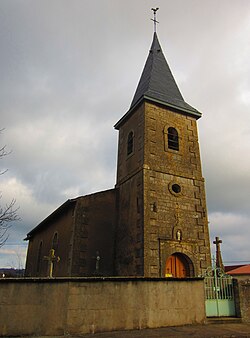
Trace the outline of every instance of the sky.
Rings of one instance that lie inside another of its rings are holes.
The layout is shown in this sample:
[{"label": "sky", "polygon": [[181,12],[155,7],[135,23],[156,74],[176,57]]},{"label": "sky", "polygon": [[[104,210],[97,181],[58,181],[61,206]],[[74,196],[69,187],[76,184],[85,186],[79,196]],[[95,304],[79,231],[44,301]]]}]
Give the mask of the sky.
[{"label": "sky", "polygon": [[[198,123],[203,173],[206,184],[207,206],[211,241],[218,235],[222,240],[222,254],[225,264],[250,263],[250,155],[250,0],[157,0],[90,0],[0,0],[0,129],[4,129],[0,134],[0,146],[6,145],[11,154],[1,159],[0,170],[9,169],[6,173],[0,176],[1,206],[15,198],[21,220],[12,225],[7,243],[0,249],[0,267],[24,268],[27,243],[23,240],[27,233],[67,199],[114,187],[116,178],[117,131],[112,127],[128,110],[138,83],[153,37],[152,7],[159,7],[157,32],[163,51],[185,100],[204,114]],[[214,244],[210,245],[214,255]]]}]

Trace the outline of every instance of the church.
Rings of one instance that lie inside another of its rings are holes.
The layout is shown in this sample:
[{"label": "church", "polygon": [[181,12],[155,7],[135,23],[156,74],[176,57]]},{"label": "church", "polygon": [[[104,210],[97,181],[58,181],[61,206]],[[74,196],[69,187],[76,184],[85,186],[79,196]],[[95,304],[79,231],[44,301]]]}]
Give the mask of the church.
[{"label": "church", "polygon": [[28,233],[25,239],[29,241],[26,264],[26,276],[48,276],[48,256],[53,248],[56,257],[53,267],[53,277],[123,276],[148,277],[173,277],[180,278],[201,276],[211,263],[208,223],[204,180],[202,172],[197,127],[197,121],[202,114],[185,101],[167,63],[155,30],[151,47],[144,68],[129,109],[113,127],[119,132],[117,168],[117,179],[114,188],[68,200]]}]

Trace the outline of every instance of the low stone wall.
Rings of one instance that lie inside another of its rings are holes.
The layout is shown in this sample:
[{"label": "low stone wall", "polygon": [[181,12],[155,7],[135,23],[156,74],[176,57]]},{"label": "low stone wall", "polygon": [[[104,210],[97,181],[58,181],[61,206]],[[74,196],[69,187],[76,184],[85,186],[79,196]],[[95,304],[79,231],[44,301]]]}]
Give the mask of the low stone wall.
[{"label": "low stone wall", "polygon": [[202,278],[188,279],[166,279],[120,278],[59,278],[55,279],[0,279],[0,336],[30,335],[51,335],[78,334],[117,330],[150,328],[197,323],[204,323],[205,319],[204,286]]},{"label": "low stone wall", "polygon": [[234,286],[235,294],[236,308],[237,316],[242,318],[243,323],[244,322],[250,322],[250,279],[244,280],[240,280],[234,279]]}]

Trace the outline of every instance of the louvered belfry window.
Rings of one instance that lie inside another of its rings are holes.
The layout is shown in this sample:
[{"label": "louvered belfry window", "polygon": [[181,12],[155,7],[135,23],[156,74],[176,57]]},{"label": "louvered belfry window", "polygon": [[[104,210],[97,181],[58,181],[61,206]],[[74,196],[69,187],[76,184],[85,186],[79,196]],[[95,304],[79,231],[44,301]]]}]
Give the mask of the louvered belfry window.
[{"label": "louvered belfry window", "polygon": [[170,149],[177,150],[178,152],[179,148],[179,138],[178,133],[176,129],[172,127],[169,127],[168,130],[168,148]]}]

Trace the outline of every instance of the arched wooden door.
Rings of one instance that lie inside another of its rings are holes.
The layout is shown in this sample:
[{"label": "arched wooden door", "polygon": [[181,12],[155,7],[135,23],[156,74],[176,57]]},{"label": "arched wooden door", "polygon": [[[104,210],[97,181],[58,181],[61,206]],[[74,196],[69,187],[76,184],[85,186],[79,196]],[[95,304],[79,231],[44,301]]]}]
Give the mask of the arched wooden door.
[{"label": "arched wooden door", "polygon": [[179,253],[175,253],[168,258],[166,262],[165,275],[165,277],[175,277],[179,278],[190,277],[190,265],[185,255]]}]

